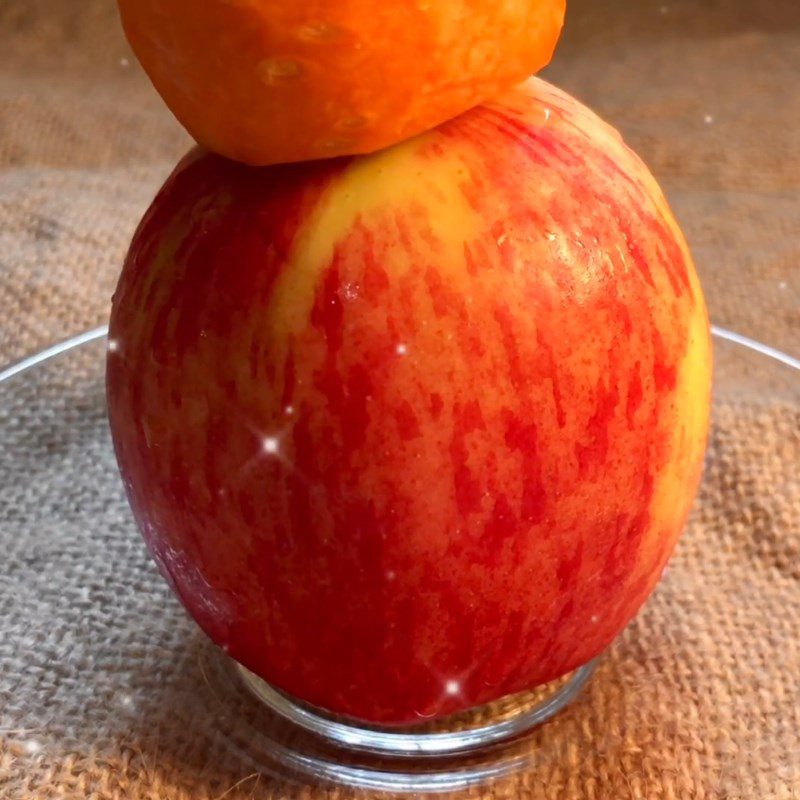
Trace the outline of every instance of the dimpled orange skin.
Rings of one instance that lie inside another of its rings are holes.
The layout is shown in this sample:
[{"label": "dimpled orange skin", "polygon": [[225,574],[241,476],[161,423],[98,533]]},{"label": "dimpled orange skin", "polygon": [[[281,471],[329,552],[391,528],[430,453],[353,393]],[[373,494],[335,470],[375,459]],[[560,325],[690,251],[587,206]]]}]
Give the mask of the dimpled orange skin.
[{"label": "dimpled orange skin", "polygon": [[392,0],[202,0],[119,0],[122,22],[133,49],[168,106],[196,140],[213,151],[250,164],[262,165],[368,152],[402,141],[453,117],[538,71],[549,62],[563,23],[565,0]]},{"label": "dimpled orange skin", "polygon": [[708,424],[711,344],[704,300],[687,247],[653,177],[611,128],[569,96],[535,79],[425,135],[372,156],[254,170],[203,152],[191,154],[170,178],[137,231],[114,298],[108,366],[109,413],[118,459],[135,516],[164,574],[198,623],[235,658],[276,686],[318,706],[374,722],[405,723],[462,709],[550,680],[599,654],[612,641],[652,591],[678,539],[698,483]]}]

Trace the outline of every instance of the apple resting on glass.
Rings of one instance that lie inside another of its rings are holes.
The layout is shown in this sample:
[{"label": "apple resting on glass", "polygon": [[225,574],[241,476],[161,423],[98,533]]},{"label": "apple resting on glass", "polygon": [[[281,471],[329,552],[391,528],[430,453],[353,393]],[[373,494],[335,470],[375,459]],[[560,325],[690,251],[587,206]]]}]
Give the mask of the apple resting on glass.
[{"label": "apple resting on glass", "polygon": [[135,518],[161,571],[196,622],[233,658],[279,689],[324,709],[373,723],[406,724],[472,707],[554,679],[597,655],[612,641],[653,590],[677,541],[698,485],[708,427],[711,353],[707,311],[689,252],[655,179],[614,130],[569,95],[534,79],[428,133],[370,156],[253,169],[196,149],[181,162],[158,195],[135,234],[113,301],[107,372],[109,412],[116,453]]}]

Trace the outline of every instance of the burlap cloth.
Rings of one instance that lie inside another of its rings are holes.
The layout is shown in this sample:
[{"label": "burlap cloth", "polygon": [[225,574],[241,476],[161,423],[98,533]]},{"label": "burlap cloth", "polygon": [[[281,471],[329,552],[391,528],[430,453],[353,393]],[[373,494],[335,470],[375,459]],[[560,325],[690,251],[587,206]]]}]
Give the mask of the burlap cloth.
[{"label": "burlap cloth", "polygon": [[[90,348],[0,391],[0,798],[253,798],[348,797],[346,790],[287,785],[261,775],[217,737],[197,662],[207,646],[158,578],[129,519],[113,467],[103,421],[101,347]],[[609,652],[581,702],[536,736],[544,755],[533,770],[473,795],[537,798],[800,798],[800,397],[795,377],[760,367],[721,347],[716,418],[706,478],[693,520],[657,593]],[[800,350],[800,4],[795,0],[638,0],[571,0],[566,35],[547,77],[578,95],[617,125],[659,176],[689,237],[716,321],[798,354]],[[133,228],[157,186],[189,143],[144,79],[121,36],[112,0],[0,0],[0,363],[106,319],[113,282]]]}]

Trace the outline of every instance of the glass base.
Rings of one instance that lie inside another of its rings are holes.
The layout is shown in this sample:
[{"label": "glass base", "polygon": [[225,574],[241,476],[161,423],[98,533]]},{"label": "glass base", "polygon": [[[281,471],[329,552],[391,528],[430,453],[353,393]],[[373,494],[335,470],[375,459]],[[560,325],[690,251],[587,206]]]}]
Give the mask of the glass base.
[{"label": "glass base", "polygon": [[576,698],[593,673],[597,660],[591,661],[558,680],[529,692],[503,698],[495,703],[418,726],[402,728],[388,728],[364,724],[310,706],[279,691],[226,656],[207,658],[203,672],[225,710],[220,709],[218,733],[256,770],[265,771],[284,779],[343,784],[356,789],[394,793],[433,793],[461,790],[532,766],[541,749],[527,739],[533,730],[562,710]]}]

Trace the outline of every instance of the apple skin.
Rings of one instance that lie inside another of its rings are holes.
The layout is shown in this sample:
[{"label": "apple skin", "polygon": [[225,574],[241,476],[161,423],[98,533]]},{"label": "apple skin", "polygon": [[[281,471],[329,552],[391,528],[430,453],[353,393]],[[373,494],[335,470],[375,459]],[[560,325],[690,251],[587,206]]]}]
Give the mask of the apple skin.
[{"label": "apple skin", "polygon": [[107,374],[109,413],[116,452],[132,509],[150,550],[178,597],[207,634],[240,662],[285,692],[329,710],[376,723],[405,724],[471,707],[553,679],[597,655],[611,642],[651,593],[679,537],[699,480],[708,425],[711,349],[706,307],[686,244],[654,179],[615,131],[574,99],[542,81],[534,79],[422,136],[372,156],[253,169],[198,150],[188,155],[166,182],[135,234],[113,302]]}]

